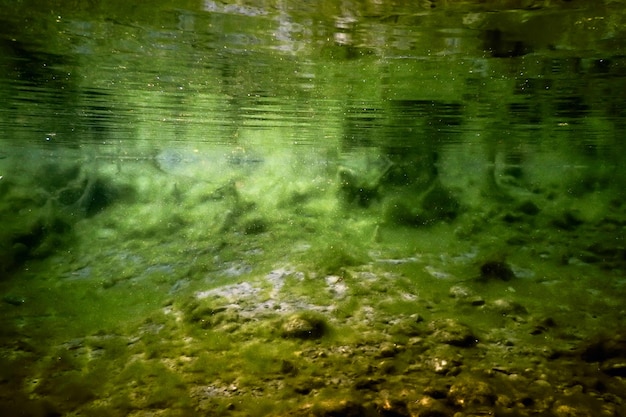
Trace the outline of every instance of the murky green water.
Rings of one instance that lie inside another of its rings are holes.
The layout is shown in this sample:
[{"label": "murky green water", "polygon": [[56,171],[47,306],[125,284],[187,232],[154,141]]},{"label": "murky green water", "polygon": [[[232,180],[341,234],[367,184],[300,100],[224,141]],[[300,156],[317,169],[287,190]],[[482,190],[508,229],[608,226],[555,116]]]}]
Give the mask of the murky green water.
[{"label": "murky green water", "polygon": [[626,31],[623,1],[427,1],[404,5],[386,1],[343,2],[221,2],[208,0],[177,2],[3,2],[0,34],[0,415],[15,416],[357,416],[626,416],[625,233]]}]

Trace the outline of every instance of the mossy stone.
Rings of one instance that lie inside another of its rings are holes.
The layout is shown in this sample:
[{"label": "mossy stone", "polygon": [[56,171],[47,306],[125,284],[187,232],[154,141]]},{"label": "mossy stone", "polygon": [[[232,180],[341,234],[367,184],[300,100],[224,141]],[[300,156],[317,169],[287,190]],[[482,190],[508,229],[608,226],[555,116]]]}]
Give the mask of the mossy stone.
[{"label": "mossy stone", "polygon": [[301,312],[290,316],[283,322],[280,331],[282,336],[286,338],[303,339],[317,339],[323,336],[327,330],[327,326],[325,321],[321,316],[311,312]]}]

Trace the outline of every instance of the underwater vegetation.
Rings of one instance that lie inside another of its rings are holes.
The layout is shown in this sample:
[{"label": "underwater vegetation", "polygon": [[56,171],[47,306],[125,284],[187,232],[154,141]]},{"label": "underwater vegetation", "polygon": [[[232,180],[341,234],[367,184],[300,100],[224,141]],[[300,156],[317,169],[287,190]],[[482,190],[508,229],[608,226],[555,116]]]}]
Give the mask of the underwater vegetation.
[{"label": "underwater vegetation", "polygon": [[296,2],[211,0],[199,2],[49,2],[42,8],[29,1],[4,2],[0,41],[0,305],[0,416],[110,416],[149,417],[174,416],[430,417],[491,415],[502,417],[626,416],[626,327],[625,168],[623,163],[626,108],[623,46],[626,15],[621,1],[546,1]]},{"label": "underwater vegetation", "polygon": [[[21,183],[3,183],[6,208],[21,202],[45,228],[26,228],[26,218],[2,232],[13,251],[4,252],[8,272],[2,283],[3,344],[0,411],[10,414],[19,409],[32,416],[80,413],[92,415],[138,415],[148,409],[166,415],[212,414],[225,415],[403,415],[444,415],[495,412],[504,415],[591,413],[619,415],[623,373],[621,302],[623,286],[617,277],[626,267],[619,242],[622,205],[611,201],[609,189],[593,195],[602,211],[584,211],[564,193],[537,191],[530,195],[509,188],[511,200],[487,197],[478,208],[455,184],[433,176],[431,182],[379,178],[375,199],[364,205],[358,193],[348,197],[343,169],[339,163],[324,182],[301,183],[276,192],[271,176],[266,187],[245,179],[173,185],[170,173],[141,174],[146,165],[128,167],[112,181],[107,171],[97,175],[100,185],[89,185],[79,170],[69,169],[56,180],[72,184],[73,193],[42,181],[40,199],[18,200]],[[84,199],[95,201],[92,209],[78,209]],[[63,220],[63,224],[45,223],[49,218]],[[25,245],[20,259],[17,244]],[[598,332],[600,318],[607,327]]]},{"label": "underwater vegetation", "polygon": [[96,173],[87,172],[94,168],[84,168],[78,163],[58,163],[43,163],[28,180],[11,176],[2,180],[2,192],[0,198],[0,209],[5,225],[0,233],[0,273],[7,274],[27,260],[33,258],[45,258],[73,240],[73,228],[80,220],[92,217],[114,203],[120,201],[132,201],[133,188],[127,185],[123,186]]}]

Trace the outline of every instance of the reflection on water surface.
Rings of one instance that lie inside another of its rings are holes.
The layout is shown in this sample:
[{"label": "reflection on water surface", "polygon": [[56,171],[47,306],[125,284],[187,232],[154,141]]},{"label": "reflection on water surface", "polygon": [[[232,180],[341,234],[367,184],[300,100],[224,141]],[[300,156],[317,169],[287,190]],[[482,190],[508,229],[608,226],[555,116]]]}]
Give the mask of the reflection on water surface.
[{"label": "reflection on water surface", "polygon": [[620,2],[425,2],[403,5],[388,2],[163,2],[148,5],[51,2],[46,8],[26,3],[5,5],[1,35],[0,241],[1,313],[0,415],[370,415],[374,416],[521,415],[623,415],[626,334],[624,330],[624,174],[622,161],[624,129],[624,15]]}]

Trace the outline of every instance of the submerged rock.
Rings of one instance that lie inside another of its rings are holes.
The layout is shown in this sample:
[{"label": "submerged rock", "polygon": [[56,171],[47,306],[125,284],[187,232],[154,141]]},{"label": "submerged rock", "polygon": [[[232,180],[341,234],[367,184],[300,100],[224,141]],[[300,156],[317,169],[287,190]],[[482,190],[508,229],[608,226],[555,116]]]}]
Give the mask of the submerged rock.
[{"label": "submerged rock", "polygon": [[460,209],[460,205],[457,199],[444,187],[441,184],[437,183],[421,194],[415,194],[415,191],[410,189],[400,194],[388,199],[385,204],[384,212],[384,216],[387,222],[401,226],[419,227],[423,226],[427,226],[437,222],[452,220],[458,216]]},{"label": "submerged rock", "polygon": [[473,347],[478,341],[478,340],[469,327],[453,319],[446,319],[434,321],[429,324],[429,328],[433,331],[432,338],[439,343],[447,344],[458,347]]},{"label": "submerged rock", "polygon": [[491,407],[493,406],[497,398],[494,391],[488,383],[470,378],[463,378],[458,380],[450,387],[448,395],[448,400],[455,406],[466,409]]},{"label": "submerged rock", "polygon": [[281,326],[280,331],[281,335],[286,338],[307,339],[316,339],[322,337],[327,330],[327,326],[323,318],[320,316],[311,312],[301,312],[290,316],[285,320]]},{"label": "submerged rock", "polygon": [[362,207],[367,207],[379,198],[378,183],[376,182],[369,182],[364,179],[360,179],[356,173],[350,169],[341,167],[338,173],[339,192],[342,199],[347,203]]},{"label": "submerged rock", "polygon": [[555,228],[563,230],[570,231],[574,230],[583,224],[585,221],[581,220],[577,214],[569,211],[567,211],[559,218],[553,219],[552,224]]},{"label": "submerged rock", "polygon": [[611,336],[601,336],[583,346],[581,356],[582,359],[587,362],[604,362],[613,359],[618,358],[626,360],[626,333],[619,333]]},{"label": "submerged rock", "polygon": [[312,415],[319,417],[360,417],[369,415],[368,410],[362,405],[350,400],[327,400],[313,406]]},{"label": "submerged rock", "polygon": [[485,281],[490,280],[497,280],[508,281],[516,277],[513,271],[507,263],[503,261],[486,261],[480,268],[480,279]]},{"label": "submerged rock", "polygon": [[416,402],[412,409],[418,416],[423,417],[448,417],[452,415],[452,411],[441,401],[439,399],[428,396],[424,396]]},{"label": "submerged rock", "polygon": [[504,316],[515,314],[516,315],[523,315],[528,314],[527,309],[522,305],[514,301],[505,299],[496,299],[490,304],[490,308],[494,310],[500,314]]},{"label": "submerged rock", "polygon": [[3,302],[14,306],[22,306],[25,302],[25,301],[24,297],[22,297],[10,294],[8,294],[4,296],[3,295],[2,300]]},{"label": "submerged rock", "polygon": [[600,369],[606,374],[610,376],[626,377],[626,358],[614,358],[603,363]]}]

